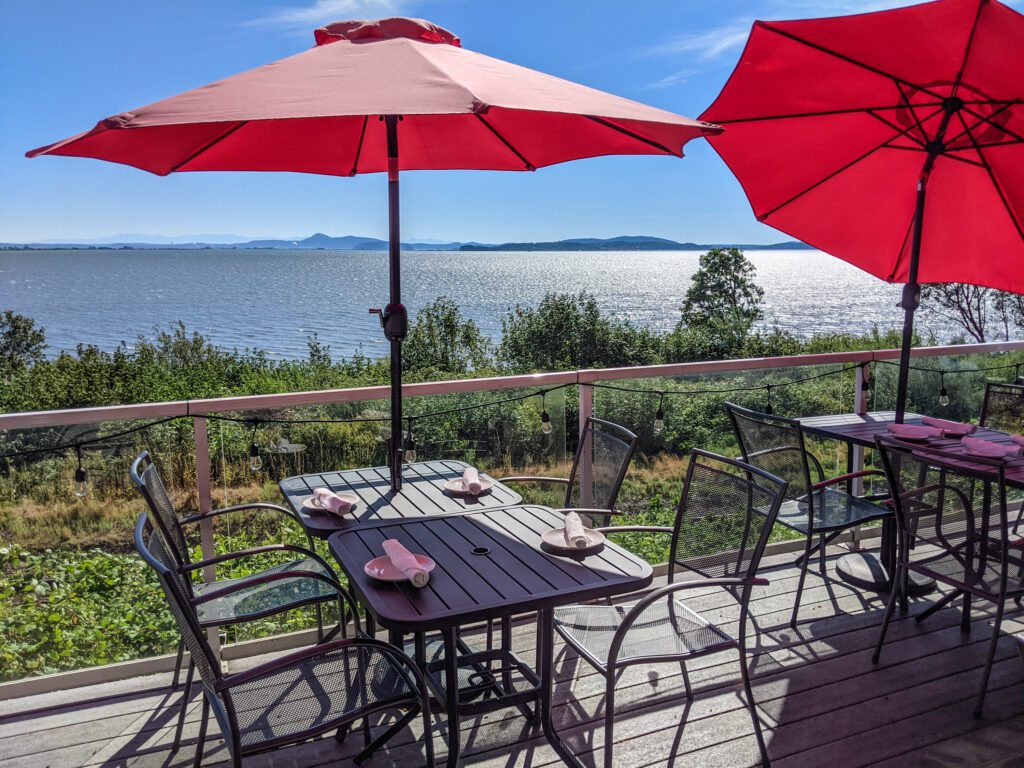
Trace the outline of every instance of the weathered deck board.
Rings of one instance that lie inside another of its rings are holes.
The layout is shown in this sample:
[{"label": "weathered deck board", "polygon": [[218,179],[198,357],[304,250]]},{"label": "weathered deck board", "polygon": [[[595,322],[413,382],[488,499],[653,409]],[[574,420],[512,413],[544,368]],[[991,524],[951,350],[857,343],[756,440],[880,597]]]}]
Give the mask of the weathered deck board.
[{"label": "weathered deck board", "polygon": [[[990,632],[988,608],[974,609],[971,635],[960,634],[958,610],[948,608],[920,624],[897,613],[878,668],[869,661],[884,606],[879,598],[858,593],[842,583],[809,578],[797,631],[787,625],[797,578],[795,569],[783,567],[767,572],[773,583],[756,594],[751,610],[760,634],[751,648],[755,695],[773,760],[778,768],[858,767],[1024,766],[1024,667],[1012,641],[1000,642],[984,720],[975,722],[971,713]],[[198,700],[191,702],[185,733],[186,744],[173,756],[169,751],[181,694],[152,689],[167,678],[156,676],[0,704],[0,768],[78,768],[86,766],[169,768],[191,765],[199,712]],[[616,766],[698,765],[731,768],[756,764],[758,757],[749,717],[738,692],[738,668],[733,653],[697,659],[688,666],[697,697],[687,705],[677,664],[626,671],[617,689]],[[603,681],[588,666],[558,643],[555,721],[564,739],[589,762],[602,759]],[[484,768],[541,768],[561,764],[543,738],[527,730],[515,711],[502,711],[460,723],[467,764]],[[356,736],[342,747],[329,738],[254,758],[246,766],[300,765],[307,768],[348,763],[360,740]],[[689,605],[734,632],[739,612],[724,593],[699,591],[687,596]],[[410,729],[370,762],[370,766],[407,766],[423,759]],[[530,662],[534,654],[534,627],[526,619],[517,624],[513,640],[520,655]],[[203,765],[219,766],[227,754],[215,736],[207,744]],[[1024,613],[1009,610],[1003,632],[1024,635]],[[10,715],[18,710],[53,705],[57,709],[20,717]],[[114,696],[92,705],[86,699],[97,695]],[[442,729],[436,743],[444,755]]]}]

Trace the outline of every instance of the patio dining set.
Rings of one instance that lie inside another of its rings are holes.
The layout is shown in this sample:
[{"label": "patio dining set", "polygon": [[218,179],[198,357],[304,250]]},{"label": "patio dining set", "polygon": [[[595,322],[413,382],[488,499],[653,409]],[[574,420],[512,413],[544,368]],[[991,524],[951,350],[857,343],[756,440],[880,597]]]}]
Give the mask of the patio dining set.
[{"label": "patio dining set", "polygon": [[[196,684],[202,690],[202,715],[194,765],[201,765],[211,711],[235,767],[252,755],[331,734],[341,743],[361,732],[357,765],[417,722],[423,762],[434,765],[434,729],[444,729],[448,767],[461,764],[460,719],[504,711],[541,730],[565,765],[584,765],[559,735],[552,714],[557,639],[605,680],[603,763],[610,768],[614,762],[615,687],[624,668],[669,664],[680,669],[687,701],[694,698],[686,663],[709,654],[736,652],[742,689],[763,765],[771,761],[750,681],[748,614],[751,595],[768,583],[760,564],[773,530],[786,529],[804,539],[791,625],[797,627],[803,584],[816,558],[820,577],[828,579],[825,549],[851,527],[881,525],[880,562],[854,552],[855,563],[837,563],[837,575],[857,588],[889,594],[873,660],[877,665],[892,616],[909,610],[909,597],[940,590],[945,594],[916,615],[918,622],[958,600],[963,610],[962,632],[969,632],[972,601],[993,604],[993,631],[973,713],[981,717],[1004,611],[1019,609],[1024,592],[1024,505],[1010,499],[1024,488],[1024,384],[988,384],[978,423],[962,424],[907,413],[901,424],[891,412],[787,418],[726,403],[741,454],[738,458],[691,450],[678,505],[668,525],[635,525],[617,501],[638,442],[630,429],[596,418],[586,419],[568,478],[489,476],[458,460],[421,461],[402,465],[402,489],[394,490],[389,466],[285,477],[279,485],[287,505],[245,504],[185,518],[177,514],[151,457],[140,454],[130,471],[149,507],[136,526],[136,547],[158,576],[181,636],[174,688],[189,656],[174,748],[181,742],[188,702]],[[221,627],[262,619],[301,607],[316,613],[316,643],[241,671],[224,671],[209,638]],[[307,546],[276,543],[193,561],[187,531],[201,520],[258,510],[270,511],[303,528]],[[809,436],[872,449],[879,469],[856,469],[829,478],[805,439]],[[687,607],[687,591],[721,589],[740,607],[738,630],[731,633]],[[620,534],[667,538],[666,582],[650,590],[656,573],[648,562],[611,539]],[[524,502],[516,486],[556,483],[566,489],[561,509]],[[516,647],[513,621],[536,624],[536,656],[531,662]],[[248,576],[216,579],[216,566],[240,564]],[[326,542],[335,563],[317,554],[316,541]]]}]

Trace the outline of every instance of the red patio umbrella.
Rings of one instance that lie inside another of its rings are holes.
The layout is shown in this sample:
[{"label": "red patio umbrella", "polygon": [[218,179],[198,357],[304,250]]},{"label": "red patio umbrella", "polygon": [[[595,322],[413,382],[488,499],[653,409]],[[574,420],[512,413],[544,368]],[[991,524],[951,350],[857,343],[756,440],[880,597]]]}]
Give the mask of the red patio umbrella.
[{"label": "red patio umbrella", "polygon": [[721,130],[713,126],[460,48],[459,37],[422,19],[393,18],[377,21],[342,21],[316,30],[314,49],[98,122],[92,130],[27,153],[29,157],[46,154],[91,157],[130,165],[158,174],[215,170],[292,171],[342,176],[387,171],[389,181],[390,301],[379,316],[391,346],[391,436],[389,453],[395,490],[401,485],[401,344],[409,324],[400,291],[399,170],[431,169],[531,170],[574,159],[615,154],[662,154],[680,156],[687,140]]},{"label": "red patio umbrella", "polygon": [[900,9],[843,17],[777,22],[756,22],[739,63],[720,95],[701,117],[728,128],[710,141],[740,181],[759,220],[891,282],[905,283],[902,300],[905,316],[896,416],[901,422],[905,408],[914,310],[919,306],[920,283],[963,282],[1024,293],[1024,17],[996,0],[943,0]]}]

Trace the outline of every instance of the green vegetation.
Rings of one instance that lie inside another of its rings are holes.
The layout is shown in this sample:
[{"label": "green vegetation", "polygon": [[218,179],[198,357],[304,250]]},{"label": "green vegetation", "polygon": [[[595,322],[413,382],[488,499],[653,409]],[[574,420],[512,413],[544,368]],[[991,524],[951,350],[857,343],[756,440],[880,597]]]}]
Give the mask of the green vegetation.
[{"label": "green vegetation", "polygon": [[[128,463],[140,449],[153,452],[181,510],[196,509],[192,421],[181,418],[82,452],[91,487],[85,500],[72,495],[75,455],[44,453],[0,459],[0,678],[7,679],[172,651],[176,637],[155,581],[131,551],[131,531],[142,504],[127,476]],[[751,265],[732,248],[704,255],[673,332],[659,335],[601,311],[595,298],[586,294],[549,294],[535,307],[515,307],[504,317],[502,340],[493,345],[450,299],[441,299],[419,311],[404,350],[409,381],[569,369],[892,347],[900,344],[897,334],[833,335],[802,340],[777,329],[757,330],[761,296]],[[338,361],[316,337],[309,338],[306,360],[273,362],[259,351],[221,350],[180,324],[109,353],[87,345],[51,359],[44,358],[45,333],[29,319],[8,312],[0,316],[0,411],[20,411],[364,386],[387,383],[388,362],[358,357]],[[855,373],[833,367],[744,372],[711,376],[622,382],[627,388],[666,391],[664,431],[653,431],[658,394],[595,389],[595,413],[633,429],[640,437],[640,453],[625,483],[619,505],[636,516],[630,521],[665,524],[677,504],[686,453],[697,445],[734,456],[737,451],[722,404],[726,399],[763,408],[769,383],[774,411],[792,415],[850,410]],[[247,469],[252,426],[243,422],[211,420],[208,425],[216,505],[224,506],[244,500],[280,501],[276,480],[294,473],[382,464],[381,423],[265,423],[255,435],[265,466],[257,475]],[[573,448],[578,392],[570,387],[545,396],[556,430],[548,437],[539,430],[541,403],[538,397],[417,420],[414,429],[421,458],[460,458],[491,470],[557,474]],[[985,378],[1009,379],[1013,370],[945,376],[952,405],[939,408],[937,374],[917,371],[911,378],[910,407],[956,419],[977,417]],[[111,435],[134,425],[121,423],[0,433],[0,455]],[[219,521],[218,546],[222,551],[274,540],[304,541],[297,530],[281,529],[278,518]],[[244,419],[373,419],[387,414],[385,402],[282,409],[271,412],[223,415]],[[411,414],[431,413],[526,393],[503,392],[417,398],[406,406]],[[249,626],[231,638],[252,637],[309,626],[313,613],[308,610]],[[882,408],[892,404],[896,369],[876,364],[868,401]],[[977,356],[929,360],[928,366],[949,371],[1024,361],[1024,354],[995,359]],[[638,535],[622,535],[623,543],[653,561],[665,560],[664,544]],[[815,447],[828,468],[845,467],[845,455],[832,444]],[[558,489],[524,490],[529,501],[560,505]],[[270,447],[280,439],[307,446],[301,454],[274,453]],[[785,382],[826,371],[834,375],[789,386]],[[693,391],[743,389],[725,394]]]}]

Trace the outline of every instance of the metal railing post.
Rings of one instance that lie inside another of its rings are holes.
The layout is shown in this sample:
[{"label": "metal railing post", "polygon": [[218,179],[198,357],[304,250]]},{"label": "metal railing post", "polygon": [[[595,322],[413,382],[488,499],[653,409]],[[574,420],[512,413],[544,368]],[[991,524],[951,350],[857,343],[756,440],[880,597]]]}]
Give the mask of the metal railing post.
[{"label": "metal railing post", "polygon": [[[198,416],[193,418],[196,478],[199,512],[202,516],[209,514],[213,510],[208,435],[208,423],[206,418]],[[214,531],[212,519],[204,519],[199,523],[201,548],[203,560],[215,557]],[[219,658],[220,646],[219,630],[215,627],[208,630],[208,638],[211,647]],[[208,583],[216,580],[216,566],[211,565],[203,568],[203,580]]]},{"label": "metal railing post", "polygon": [[[594,503],[592,491],[592,456],[588,454],[581,454],[578,470],[582,479],[580,485],[580,506],[587,507],[592,507]],[[578,385],[579,395],[579,412],[578,427],[579,439],[582,440],[587,421],[593,414],[593,388],[587,384],[582,382]]]}]

